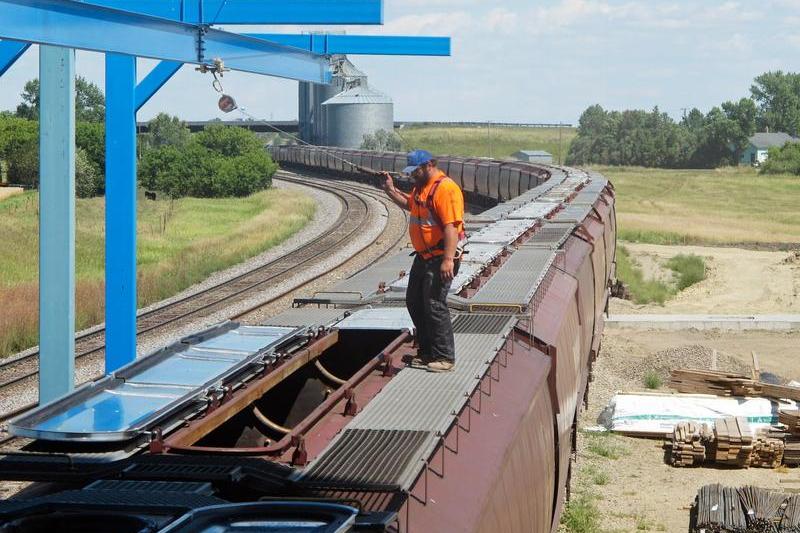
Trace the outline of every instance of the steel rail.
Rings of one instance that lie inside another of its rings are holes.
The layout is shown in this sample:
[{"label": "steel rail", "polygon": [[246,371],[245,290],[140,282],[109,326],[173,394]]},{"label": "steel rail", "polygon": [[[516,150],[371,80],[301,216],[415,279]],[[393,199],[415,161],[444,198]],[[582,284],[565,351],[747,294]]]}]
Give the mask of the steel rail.
[{"label": "steel rail", "polygon": [[[233,298],[279,278],[339,247],[353,236],[361,232],[368,221],[369,206],[363,196],[375,197],[361,188],[329,182],[320,183],[313,179],[305,179],[294,174],[291,178],[282,174],[276,178],[327,191],[336,196],[345,207],[330,231],[328,231],[282,257],[206,289],[140,314],[136,320],[144,325],[137,329],[137,336],[153,331],[227,302]],[[102,352],[105,348],[103,328],[76,337],[79,343],[90,345],[76,354],[76,360]],[[37,368],[0,382],[0,392],[35,377],[39,373]],[[15,366],[34,360],[40,354],[36,351],[0,365],[0,372],[9,371]],[[37,406],[39,403],[30,403],[0,415],[0,423]],[[256,308],[266,305],[300,288],[296,286],[269,300],[259,304]],[[222,290],[222,296],[214,299],[213,292]],[[181,307],[182,311],[170,315],[170,311]],[[248,282],[247,278],[260,275],[260,278]],[[278,265],[286,265],[276,272],[272,270]],[[341,236],[337,232],[343,227],[347,227]],[[374,239],[358,252],[373,244]],[[353,217],[361,211],[360,219]],[[234,318],[247,313],[238,313]],[[199,299],[200,305],[195,304]]]}]

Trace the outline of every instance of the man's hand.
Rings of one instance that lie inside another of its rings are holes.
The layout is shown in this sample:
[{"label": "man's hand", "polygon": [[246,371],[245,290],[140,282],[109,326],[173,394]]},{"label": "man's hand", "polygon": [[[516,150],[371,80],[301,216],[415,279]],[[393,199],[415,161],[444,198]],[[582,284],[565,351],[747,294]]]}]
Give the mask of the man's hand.
[{"label": "man's hand", "polygon": [[393,190],[394,190],[394,186],[393,179],[390,173],[386,172],[380,172],[380,174],[384,179],[384,188],[387,192]]},{"label": "man's hand", "polygon": [[440,272],[441,278],[443,282],[451,282],[454,277],[454,270],[455,266],[454,263],[454,259],[450,258],[444,258],[441,263]]}]

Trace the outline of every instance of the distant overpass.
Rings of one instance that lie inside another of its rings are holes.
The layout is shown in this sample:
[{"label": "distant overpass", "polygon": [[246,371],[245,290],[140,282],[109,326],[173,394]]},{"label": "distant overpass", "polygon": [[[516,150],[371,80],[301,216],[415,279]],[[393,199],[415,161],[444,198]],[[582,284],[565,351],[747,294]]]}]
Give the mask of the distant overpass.
[{"label": "distant overpass", "polygon": [[[238,120],[236,121],[187,121],[186,124],[192,132],[202,131],[205,126],[215,124],[240,127],[248,129],[257,133],[276,133],[276,128],[282,131],[290,133],[297,133],[299,129],[297,121],[250,121]],[[518,123],[496,122],[446,122],[424,121],[395,121],[395,129],[404,126],[459,127],[483,127],[506,128],[518,127],[527,128],[572,128],[573,124],[563,123]],[[136,127],[141,134],[149,131],[149,122],[139,122]]]}]

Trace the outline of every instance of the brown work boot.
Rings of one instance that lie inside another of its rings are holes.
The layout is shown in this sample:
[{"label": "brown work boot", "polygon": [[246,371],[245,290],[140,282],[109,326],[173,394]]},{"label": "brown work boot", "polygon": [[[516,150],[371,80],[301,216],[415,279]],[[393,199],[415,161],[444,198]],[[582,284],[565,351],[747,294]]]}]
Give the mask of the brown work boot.
[{"label": "brown work boot", "polygon": [[408,362],[408,366],[415,368],[419,368],[426,369],[428,364],[432,361],[432,357],[422,354],[418,354],[411,358]]},{"label": "brown work boot", "polygon": [[454,361],[447,359],[438,359],[427,364],[427,370],[431,372],[441,373],[453,371],[455,365]]}]

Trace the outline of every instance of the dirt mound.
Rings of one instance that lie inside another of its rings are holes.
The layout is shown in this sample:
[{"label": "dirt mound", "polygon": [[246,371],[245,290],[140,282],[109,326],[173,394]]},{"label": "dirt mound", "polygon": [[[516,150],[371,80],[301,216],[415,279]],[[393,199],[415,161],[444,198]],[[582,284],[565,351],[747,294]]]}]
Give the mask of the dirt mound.
[{"label": "dirt mound", "polygon": [[[673,347],[652,353],[644,358],[638,364],[626,366],[623,371],[629,380],[641,383],[646,375],[652,372],[660,376],[664,382],[668,382],[670,370],[679,368],[710,369],[713,357],[713,350],[701,345],[692,344]],[[717,351],[717,370],[750,375],[752,369],[739,360],[723,352]]]}]

